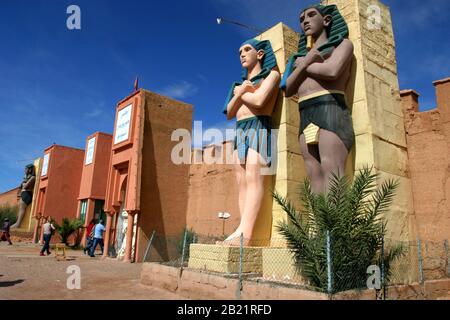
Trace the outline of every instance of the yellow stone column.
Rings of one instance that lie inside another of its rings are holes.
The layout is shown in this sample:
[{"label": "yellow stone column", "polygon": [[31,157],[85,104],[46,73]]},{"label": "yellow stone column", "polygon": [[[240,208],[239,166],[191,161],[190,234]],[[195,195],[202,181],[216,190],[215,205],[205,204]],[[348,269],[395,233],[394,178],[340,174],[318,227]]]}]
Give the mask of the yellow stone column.
[{"label": "yellow stone column", "polygon": [[[299,116],[297,98],[285,98],[283,93],[280,91],[273,117],[273,124],[275,129],[278,129],[277,142],[277,167],[276,176],[273,176],[271,189],[275,190],[283,196],[288,198],[298,205],[298,188],[300,184],[306,176],[306,172],[298,141],[299,123]],[[282,75],[285,71],[286,63],[290,56],[296,52],[298,47],[299,35],[281,22],[255,38],[261,40],[270,40],[276,57],[278,66]],[[264,206],[254,232],[256,238],[262,234],[270,235],[271,242],[264,245],[277,246],[284,246],[284,241],[276,229],[279,222],[286,219],[286,215],[278,205],[271,201],[271,196],[267,195],[265,201]],[[264,228],[265,232],[260,232]]]},{"label": "yellow stone column", "polygon": [[[356,138],[356,143],[353,158],[350,164],[356,170],[365,165],[372,165],[380,174],[382,179],[397,179],[400,184],[394,203],[386,217],[388,221],[388,238],[407,241],[415,239],[415,220],[412,202],[412,191],[410,178],[408,172],[408,164],[406,140],[397,71],[397,64],[395,52],[395,44],[391,16],[389,8],[377,0],[323,0],[323,5],[336,4],[347,22],[350,30],[350,39],[353,43],[355,48],[352,76],[347,92],[347,96],[352,109],[352,114]],[[378,26],[374,14],[378,9],[380,18]]]},{"label": "yellow stone column", "polygon": [[[346,93],[351,107],[356,139],[356,143],[347,167],[347,173],[359,169],[365,165],[373,166],[380,175],[380,183],[386,179],[393,179],[398,180],[400,184],[393,204],[385,217],[387,221],[387,241],[402,242],[414,241],[416,236],[415,219],[412,197],[412,187],[408,170],[408,163],[406,139],[399,87],[392,20],[389,8],[377,0],[321,0],[324,5],[336,4],[347,23],[350,31],[349,38],[355,46],[352,76]],[[402,263],[405,267],[409,264],[414,263],[414,258],[410,249],[411,256]],[[411,271],[408,278],[411,280],[416,277]]]}]

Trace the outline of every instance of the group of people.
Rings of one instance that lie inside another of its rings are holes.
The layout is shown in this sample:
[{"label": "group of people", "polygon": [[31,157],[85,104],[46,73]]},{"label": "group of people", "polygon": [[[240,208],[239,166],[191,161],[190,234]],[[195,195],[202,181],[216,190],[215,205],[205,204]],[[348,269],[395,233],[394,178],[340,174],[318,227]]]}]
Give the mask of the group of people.
[{"label": "group of people", "polygon": [[347,157],[355,142],[352,119],[346,100],[345,92],[350,76],[354,47],[348,38],[349,29],[336,5],[313,5],[300,12],[299,18],[302,31],[297,52],[289,60],[282,78],[270,41],[248,40],[239,47],[239,56],[243,70],[241,79],[233,83],[225,103],[223,111],[229,120],[237,118],[233,157],[236,165],[237,180],[239,189],[239,209],[241,216],[241,221],[237,229],[224,241],[217,243],[223,245],[239,245],[240,236],[243,235],[245,246],[250,243],[261,206],[265,190],[269,187],[263,173],[273,162],[274,151],[271,146],[275,141],[271,140],[272,118],[280,88],[284,91],[286,97],[299,96],[298,104],[300,116],[299,142],[312,190],[315,194],[328,192],[330,178],[334,175],[343,175]]},{"label": "group of people", "polygon": [[[96,219],[92,219],[86,229],[86,244],[84,248],[84,254],[89,254],[90,257],[95,257],[95,250],[99,244],[101,249],[101,254],[103,255],[104,246],[103,235],[104,237],[105,228],[103,224],[103,220],[99,220],[97,224]],[[43,229],[43,239],[44,243],[42,248],[40,252],[40,256],[51,255],[50,247],[50,243],[52,236],[55,232],[56,228],[51,218],[47,217],[42,227]],[[10,230],[11,226],[9,218],[4,218],[3,224],[1,229],[2,233],[0,237],[1,241],[6,241],[10,245],[12,245]]]},{"label": "group of people", "polygon": [[[105,233],[105,228],[103,224],[103,220],[101,220],[97,223],[96,219],[92,219],[88,226],[86,228],[86,244],[83,250],[84,254],[89,254],[90,257],[95,257],[95,251],[97,246],[100,245],[101,251],[102,256],[103,254],[104,247],[103,236],[104,231]],[[41,257],[45,255],[44,252],[46,252],[48,256],[51,254],[50,249],[50,241],[53,233],[56,228],[52,222],[51,218],[47,218],[43,226],[43,230],[44,244],[40,252]]]},{"label": "group of people", "polygon": [[89,254],[90,257],[95,257],[95,251],[97,246],[100,245],[101,253],[103,255],[104,248],[104,244],[103,235],[105,231],[105,228],[103,224],[103,220],[100,219],[97,224],[96,219],[92,219],[86,229],[86,244],[84,248],[84,254]]}]

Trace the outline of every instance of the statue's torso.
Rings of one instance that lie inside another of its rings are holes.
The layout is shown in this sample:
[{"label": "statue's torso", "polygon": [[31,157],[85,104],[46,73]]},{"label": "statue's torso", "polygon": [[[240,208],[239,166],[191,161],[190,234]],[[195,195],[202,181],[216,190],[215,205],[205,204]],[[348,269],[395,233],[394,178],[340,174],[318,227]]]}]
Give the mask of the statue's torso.
[{"label": "statue's torso", "polygon": [[[314,79],[313,77],[309,76],[303,81],[299,88],[298,93],[300,98],[320,91],[327,90],[336,90],[345,92],[349,78],[350,78],[351,70],[352,59],[350,57],[346,63],[345,69],[342,73],[339,78],[333,81],[329,81],[318,79]],[[327,59],[331,58],[335,52],[333,52]]]},{"label": "statue's torso", "polygon": [[[244,104],[240,107],[236,115],[237,121],[256,116],[271,116],[274,110],[274,109],[278,94],[278,90],[274,90],[274,91],[270,98],[264,107],[260,108],[253,108],[249,107]],[[259,90],[260,87],[263,82],[262,82],[258,85],[256,90]],[[266,78],[265,80],[262,81],[266,81]]]}]

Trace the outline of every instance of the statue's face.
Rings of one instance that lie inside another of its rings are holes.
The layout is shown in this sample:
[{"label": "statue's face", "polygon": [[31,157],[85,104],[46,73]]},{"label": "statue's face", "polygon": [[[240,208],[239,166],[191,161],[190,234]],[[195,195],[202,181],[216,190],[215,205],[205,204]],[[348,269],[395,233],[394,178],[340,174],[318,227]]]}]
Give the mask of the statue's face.
[{"label": "statue's face", "polygon": [[301,27],[304,32],[306,36],[310,36],[317,37],[330,25],[331,21],[331,16],[328,15],[324,17],[316,8],[310,8],[301,13],[300,17],[300,21]]},{"label": "statue's face", "polygon": [[243,68],[250,69],[257,65],[258,62],[263,58],[264,54],[264,50],[261,50],[257,51],[254,47],[249,44],[246,44],[240,48],[239,51],[240,57],[240,61],[243,67]]}]

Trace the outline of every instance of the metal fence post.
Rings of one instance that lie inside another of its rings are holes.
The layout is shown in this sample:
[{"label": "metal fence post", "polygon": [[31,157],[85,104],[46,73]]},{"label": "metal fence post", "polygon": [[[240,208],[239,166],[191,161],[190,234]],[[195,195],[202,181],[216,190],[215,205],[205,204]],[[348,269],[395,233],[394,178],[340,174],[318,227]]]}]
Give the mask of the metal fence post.
[{"label": "metal fence post", "polygon": [[420,285],[421,284],[425,283],[424,282],[423,263],[422,251],[421,244],[421,240],[418,236],[417,240],[418,252],[419,276]]},{"label": "metal fence post", "polygon": [[385,272],[384,253],[385,247],[384,234],[382,238],[381,249],[381,282],[383,295],[382,299],[385,300],[386,298],[386,289],[385,276]]},{"label": "metal fence post", "polygon": [[331,244],[330,233],[331,232],[327,231],[326,236],[326,243],[327,263],[327,281],[328,279],[327,288],[328,293],[330,296],[331,299],[332,291],[332,270],[331,251]]},{"label": "metal fence post", "polygon": [[146,262],[147,260],[148,255],[150,252],[150,251],[154,237],[156,232],[154,231],[153,231],[151,236],[147,247],[144,255],[143,262]]},{"label": "metal fence post", "polygon": [[186,248],[187,239],[188,229],[186,228],[184,235],[183,246],[182,250],[181,265],[180,264],[181,271],[183,269],[185,256]]},{"label": "metal fence post", "polygon": [[447,269],[447,275],[450,276],[450,267],[449,250],[449,243],[447,238],[444,242],[445,253],[446,257]]},{"label": "metal fence post", "polygon": [[239,262],[239,267],[238,282],[238,286],[236,292],[236,297],[239,301],[241,298],[241,293],[243,289],[243,244],[244,242],[243,233],[241,233],[240,238],[240,243]]}]

